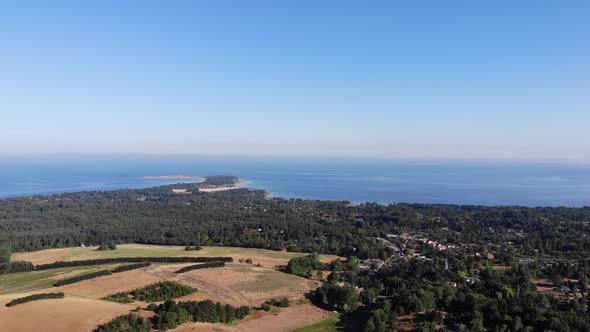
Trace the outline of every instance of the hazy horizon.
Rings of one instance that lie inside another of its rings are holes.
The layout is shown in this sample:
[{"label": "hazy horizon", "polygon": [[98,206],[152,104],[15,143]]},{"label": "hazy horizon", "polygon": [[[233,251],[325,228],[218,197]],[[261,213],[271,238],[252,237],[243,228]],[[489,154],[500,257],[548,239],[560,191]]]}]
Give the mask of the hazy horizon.
[{"label": "hazy horizon", "polygon": [[38,155],[203,155],[272,158],[314,158],[447,161],[538,162],[586,164],[590,162],[590,42],[590,3],[581,1],[531,1],[460,2],[389,2],[313,1],[290,2],[258,1],[244,2],[135,2],[95,1],[81,2],[48,1],[40,3],[0,2],[0,73],[0,107],[3,116],[0,126],[0,157]]}]

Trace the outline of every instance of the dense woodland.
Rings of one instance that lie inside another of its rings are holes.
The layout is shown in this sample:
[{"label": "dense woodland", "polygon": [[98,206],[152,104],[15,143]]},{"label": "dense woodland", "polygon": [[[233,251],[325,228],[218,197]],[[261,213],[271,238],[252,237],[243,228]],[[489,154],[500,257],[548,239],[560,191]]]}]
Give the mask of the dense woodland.
[{"label": "dense woodland", "polygon": [[[268,199],[264,191],[244,189],[213,193],[174,194],[172,188],[193,188],[196,184],[180,184],[146,189],[72,193],[59,195],[15,198],[0,200],[0,243],[9,244],[11,251],[26,251],[65,246],[96,245],[109,242],[158,244],[239,246],[348,255],[354,254],[360,258],[384,256],[382,244],[373,237],[391,233],[399,234],[416,230],[445,239],[449,243],[474,243],[483,245],[510,241],[523,250],[537,250],[540,255],[561,253],[574,254],[590,252],[590,208],[545,208],[394,204],[386,206],[377,204],[352,205],[347,202]],[[6,265],[0,257],[0,268],[7,269]]]},{"label": "dense woodland", "polygon": [[[0,202],[0,272],[28,270],[32,266],[26,262],[10,262],[10,252],[69,246],[132,243],[184,245],[191,250],[207,245],[239,246],[303,252],[337,254],[348,258],[331,264],[320,263],[317,255],[293,259],[282,271],[309,278],[323,279],[322,270],[332,271],[323,285],[310,294],[310,299],[319,306],[344,312],[363,324],[362,328],[368,332],[398,329],[404,316],[412,314],[419,321],[418,330],[497,331],[590,331],[590,313],[587,288],[590,275],[590,208],[543,208],[400,204],[382,205],[370,203],[356,205],[344,202],[270,198],[261,190],[241,189],[212,193],[197,192],[202,183],[173,185],[146,189],[78,193],[5,199]],[[159,309],[157,328],[166,328],[182,321],[195,319],[184,312],[192,309],[170,304],[170,308]],[[564,296],[539,292],[533,280],[538,280],[560,289]],[[367,257],[381,261],[380,267],[358,268]],[[209,186],[225,184],[223,179],[217,177]],[[188,189],[190,194],[173,193],[175,188]],[[38,268],[58,267],[60,263]],[[131,260],[127,262],[142,262],[151,260]],[[173,312],[167,321],[166,312]]]},{"label": "dense woodland", "polygon": [[[590,309],[588,305],[589,292],[583,292],[584,297],[563,300],[552,294],[538,292],[533,281],[540,272],[519,265],[500,271],[478,264],[466,270],[467,275],[477,274],[477,279],[464,278],[461,267],[452,265],[446,270],[442,260],[427,261],[416,259],[387,267],[378,271],[362,271],[352,264],[347,264],[342,272],[333,272],[323,285],[310,294],[311,300],[319,306],[332,310],[337,310],[361,317],[366,332],[396,330],[401,327],[400,320],[404,315],[411,315],[420,322],[417,326],[418,331],[436,331],[441,330],[464,331],[590,331]],[[579,280],[580,286],[587,281]],[[455,280],[451,286],[449,280]]]}]

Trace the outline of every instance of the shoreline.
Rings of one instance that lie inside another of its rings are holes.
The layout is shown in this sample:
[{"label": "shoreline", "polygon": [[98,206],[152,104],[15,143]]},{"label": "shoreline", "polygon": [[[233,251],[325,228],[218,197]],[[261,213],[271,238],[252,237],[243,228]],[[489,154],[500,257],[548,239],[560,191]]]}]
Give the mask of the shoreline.
[{"label": "shoreline", "polygon": [[199,188],[198,191],[207,193],[214,192],[218,192],[230,190],[238,189],[242,188],[243,185],[246,185],[251,183],[251,181],[237,178],[239,179],[233,184],[217,187],[203,188]]},{"label": "shoreline", "polygon": [[144,176],[141,178],[146,179],[151,179],[172,180],[201,180],[198,182],[202,182],[206,180],[206,176],[199,176],[179,175],[160,175],[158,176]]}]

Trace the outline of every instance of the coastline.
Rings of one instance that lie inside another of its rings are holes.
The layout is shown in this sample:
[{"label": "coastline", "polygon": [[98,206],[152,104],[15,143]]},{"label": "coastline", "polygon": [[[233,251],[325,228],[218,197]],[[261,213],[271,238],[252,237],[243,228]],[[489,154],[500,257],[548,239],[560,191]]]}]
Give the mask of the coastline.
[{"label": "coastline", "polygon": [[246,185],[251,183],[251,181],[242,179],[238,179],[234,184],[218,187],[203,188],[199,188],[199,192],[211,193],[212,192],[218,192],[237,189],[242,188],[242,186]]},{"label": "coastline", "polygon": [[175,179],[182,180],[201,180],[198,182],[202,182],[206,180],[206,176],[199,176],[179,175],[161,175],[157,176],[144,176],[141,178],[146,179],[152,179],[173,180],[177,180]]}]

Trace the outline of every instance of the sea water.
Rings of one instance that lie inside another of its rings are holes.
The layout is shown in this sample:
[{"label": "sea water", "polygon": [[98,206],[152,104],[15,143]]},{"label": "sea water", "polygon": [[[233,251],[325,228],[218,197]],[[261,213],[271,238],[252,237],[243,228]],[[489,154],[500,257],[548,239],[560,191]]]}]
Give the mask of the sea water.
[{"label": "sea water", "polygon": [[82,191],[148,187],[183,182],[175,179],[150,179],[145,176],[176,175],[234,175],[249,181],[248,187],[268,190],[271,196],[290,198],[333,200],[344,200],[352,202],[403,203],[432,203],[474,205],[572,206],[590,206],[590,168],[585,166],[534,164],[439,162],[324,160],[308,160],[159,156],[132,156],[70,157],[54,157],[0,158],[0,197],[7,197]]}]

